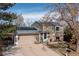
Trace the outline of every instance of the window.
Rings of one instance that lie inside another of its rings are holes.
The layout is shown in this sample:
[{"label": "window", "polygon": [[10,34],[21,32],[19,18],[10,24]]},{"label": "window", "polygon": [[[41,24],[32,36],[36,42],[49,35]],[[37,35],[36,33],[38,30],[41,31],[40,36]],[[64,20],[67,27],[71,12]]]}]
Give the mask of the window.
[{"label": "window", "polygon": [[56,37],[56,39],[59,39],[59,37]]},{"label": "window", "polygon": [[56,31],[59,31],[59,27],[56,27]]}]

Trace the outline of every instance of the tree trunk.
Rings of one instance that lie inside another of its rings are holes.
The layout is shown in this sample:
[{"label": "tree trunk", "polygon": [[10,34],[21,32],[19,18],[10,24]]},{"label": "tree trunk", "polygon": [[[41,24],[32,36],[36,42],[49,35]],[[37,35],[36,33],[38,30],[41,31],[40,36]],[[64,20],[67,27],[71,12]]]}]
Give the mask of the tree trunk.
[{"label": "tree trunk", "polygon": [[79,40],[77,40],[76,48],[76,52],[78,52],[79,54]]},{"label": "tree trunk", "polygon": [[3,56],[3,53],[1,45],[0,48],[0,56]]},{"label": "tree trunk", "polygon": [[3,48],[2,50],[3,44],[1,43],[3,43],[0,39],[0,56],[3,56]]}]

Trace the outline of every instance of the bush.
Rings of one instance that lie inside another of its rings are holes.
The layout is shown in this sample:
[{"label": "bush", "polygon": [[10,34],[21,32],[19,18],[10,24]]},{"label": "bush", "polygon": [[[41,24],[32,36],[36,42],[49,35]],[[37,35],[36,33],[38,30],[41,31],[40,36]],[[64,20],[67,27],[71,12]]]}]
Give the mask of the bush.
[{"label": "bush", "polygon": [[72,33],[69,28],[66,28],[64,31],[64,41],[70,42],[71,40],[69,39],[72,39]]}]

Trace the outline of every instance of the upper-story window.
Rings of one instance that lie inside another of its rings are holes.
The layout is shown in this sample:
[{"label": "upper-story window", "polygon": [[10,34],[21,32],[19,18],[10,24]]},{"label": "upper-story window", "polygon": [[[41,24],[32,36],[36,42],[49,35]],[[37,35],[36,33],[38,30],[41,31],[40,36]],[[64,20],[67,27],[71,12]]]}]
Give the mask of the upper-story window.
[{"label": "upper-story window", "polygon": [[59,27],[56,27],[56,31],[59,31]]}]

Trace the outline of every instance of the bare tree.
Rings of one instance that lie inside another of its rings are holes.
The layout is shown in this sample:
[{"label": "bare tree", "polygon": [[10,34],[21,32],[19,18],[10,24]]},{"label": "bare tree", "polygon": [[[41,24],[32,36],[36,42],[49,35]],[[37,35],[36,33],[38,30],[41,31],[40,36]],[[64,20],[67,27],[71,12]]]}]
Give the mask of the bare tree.
[{"label": "bare tree", "polygon": [[15,22],[17,26],[17,27],[21,27],[25,26],[24,19],[21,13],[19,16],[18,14],[17,20],[16,18]]},{"label": "bare tree", "polygon": [[27,18],[25,22],[26,26],[32,27],[31,26],[31,25],[33,22],[31,19]]},{"label": "bare tree", "polygon": [[[74,42],[74,41],[78,42],[79,44],[78,39],[79,41],[79,26],[78,28],[79,24],[77,20],[79,10],[79,6],[78,8],[79,4],[72,4],[74,3],[69,4],[61,3],[63,4],[57,3],[59,4],[52,4],[50,5],[52,8],[49,13],[43,17],[47,20],[46,21],[50,20],[48,21],[52,21],[54,19],[58,21],[60,21],[64,20],[68,25],[69,29],[71,32],[73,36],[72,35],[72,40],[70,41]],[[56,19],[53,15],[50,19],[50,16],[52,12],[58,12],[60,16],[60,17]],[[78,47],[77,43],[76,44],[77,46],[75,47]],[[54,7],[52,7],[52,6],[53,6]]]}]

